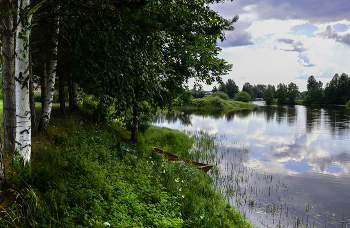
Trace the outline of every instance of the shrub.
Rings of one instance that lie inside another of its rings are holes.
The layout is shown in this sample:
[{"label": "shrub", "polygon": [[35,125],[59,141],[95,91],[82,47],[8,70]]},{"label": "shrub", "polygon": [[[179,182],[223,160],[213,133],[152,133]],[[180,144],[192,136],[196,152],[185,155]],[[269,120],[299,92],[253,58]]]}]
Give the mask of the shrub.
[{"label": "shrub", "polygon": [[219,97],[224,100],[228,100],[229,98],[228,94],[225,93],[221,91],[218,91],[210,95],[213,97]]},{"label": "shrub", "polygon": [[192,99],[192,101],[191,101],[193,105],[199,108],[200,107],[201,107],[205,106],[209,104],[209,100],[205,98],[200,98],[196,99]]},{"label": "shrub", "polygon": [[240,92],[236,94],[235,99],[236,101],[249,102],[251,100],[251,96],[246,92]]},{"label": "shrub", "polygon": [[216,96],[215,97],[211,97],[211,100],[210,98],[212,106],[216,107],[221,108],[224,106],[224,102],[220,97]]},{"label": "shrub", "polygon": [[350,100],[346,103],[345,107],[348,109],[350,109]]}]

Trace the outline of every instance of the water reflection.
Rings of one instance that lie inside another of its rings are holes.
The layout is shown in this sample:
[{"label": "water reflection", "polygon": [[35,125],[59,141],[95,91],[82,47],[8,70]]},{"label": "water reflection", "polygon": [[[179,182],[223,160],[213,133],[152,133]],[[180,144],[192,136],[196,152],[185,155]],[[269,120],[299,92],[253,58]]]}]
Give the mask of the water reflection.
[{"label": "water reflection", "polygon": [[[260,106],[252,111],[249,110],[218,114],[213,117],[186,113],[158,114],[153,119],[153,124],[169,127],[174,129],[203,130],[209,133],[224,135],[221,141],[219,166],[224,170],[228,167],[232,169],[229,173],[238,186],[232,188],[230,199],[234,201],[262,226],[276,226],[275,219],[283,213],[287,217],[283,219],[286,227],[292,227],[295,218],[303,220],[303,226],[328,227],[345,227],[350,225],[350,112],[341,107],[269,106]],[[251,194],[246,198],[238,194],[243,188]],[[253,198],[260,204],[248,205],[249,198]],[[245,173],[252,172],[248,176],[240,177],[243,169]],[[280,212],[271,211],[277,204]],[[271,180],[267,182],[266,175],[271,175]],[[266,219],[266,215],[271,215],[271,219]]]},{"label": "water reflection", "polygon": [[160,124],[165,123],[175,123],[179,120],[181,124],[185,126],[192,125],[191,121],[192,117],[191,114],[187,113],[157,113],[156,115],[151,117],[151,122],[154,123]]}]

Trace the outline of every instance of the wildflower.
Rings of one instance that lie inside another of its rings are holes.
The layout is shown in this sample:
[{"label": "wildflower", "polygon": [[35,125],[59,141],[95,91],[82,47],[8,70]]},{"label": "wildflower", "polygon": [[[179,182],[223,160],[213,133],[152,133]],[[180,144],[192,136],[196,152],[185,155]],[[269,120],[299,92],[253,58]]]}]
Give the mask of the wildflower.
[{"label": "wildflower", "polygon": [[179,191],[183,190],[181,189],[180,187]]},{"label": "wildflower", "polygon": [[165,173],[166,172],[164,168],[163,173]]},{"label": "wildflower", "polygon": [[200,216],[201,219],[205,218],[204,217],[204,215]]},{"label": "wildflower", "polygon": [[175,182],[179,182],[179,178],[177,178],[176,177]]},{"label": "wildflower", "polygon": [[104,222],[103,225],[105,226],[109,226],[111,225],[107,222]]},{"label": "wildflower", "polygon": [[186,196],[182,195],[182,199],[183,198]]}]

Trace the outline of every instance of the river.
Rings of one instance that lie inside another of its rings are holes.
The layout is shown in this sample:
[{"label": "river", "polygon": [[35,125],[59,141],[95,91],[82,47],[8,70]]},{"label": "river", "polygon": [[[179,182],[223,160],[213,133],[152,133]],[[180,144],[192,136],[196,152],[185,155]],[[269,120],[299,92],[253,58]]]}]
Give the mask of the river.
[{"label": "river", "polygon": [[215,136],[218,142],[217,160],[213,161],[221,172],[220,188],[230,202],[242,211],[251,222],[259,227],[350,227],[350,111],[342,107],[332,106],[328,107],[282,106],[264,106],[264,102],[255,102],[260,106],[252,110],[237,111],[213,116],[184,113],[159,113],[152,120],[153,124],[179,130],[204,131]]}]

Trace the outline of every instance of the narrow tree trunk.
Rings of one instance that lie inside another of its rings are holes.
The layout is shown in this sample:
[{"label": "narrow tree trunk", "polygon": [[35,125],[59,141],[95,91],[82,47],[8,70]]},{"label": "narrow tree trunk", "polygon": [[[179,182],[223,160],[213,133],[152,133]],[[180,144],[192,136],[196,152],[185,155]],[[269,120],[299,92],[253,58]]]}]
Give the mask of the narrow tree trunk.
[{"label": "narrow tree trunk", "polygon": [[76,82],[73,82],[72,85],[73,105],[73,110],[78,110],[78,87]]},{"label": "narrow tree trunk", "polygon": [[[15,73],[14,64],[15,60],[14,47],[14,40],[13,21],[12,15],[3,18],[1,22],[2,26],[2,84],[3,104],[4,126],[4,150],[13,150],[15,143],[16,120],[15,93],[15,79],[14,75]],[[14,9],[14,3],[10,0],[1,0],[1,8],[3,12],[8,13]]]},{"label": "narrow tree trunk", "polygon": [[132,128],[131,141],[134,143],[138,143],[138,139],[139,123],[140,108],[138,103],[137,102],[138,98],[139,100],[139,89],[137,86],[134,90],[135,96],[135,103],[133,107],[133,124]]},{"label": "narrow tree trunk", "polygon": [[72,81],[70,82],[69,91],[69,107],[70,111],[74,111],[78,109],[78,99],[77,95],[78,97],[77,83],[76,83]]},{"label": "narrow tree trunk", "polygon": [[5,167],[3,154],[3,150],[1,138],[1,133],[0,136],[0,191],[2,187],[5,186],[6,182],[5,173]]},{"label": "narrow tree trunk", "polygon": [[[15,148],[18,158],[25,163],[29,163],[31,154],[31,116],[29,100],[29,83],[30,79],[29,72],[29,51],[25,44],[25,39],[28,43],[30,32],[28,28],[26,32],[24,30],[22,22],[25,18],[21,18],[18,14],[18,24],[16,34],[16,49],[15,70],[16,92],[16,137]],[[28,0],[19,0],[18,2],[19,10],[23,9],[29,5],[30,1]],[[30,14],[27,19],[30,25],[32,16]],[[19,38],[22,35],[24,39]]]},{"label": "narrow tree trunk", "polygon": [[43,51],[42,60],[42,68],[41,85],[41,98],[42,112],[44,111],[45,107],[45,100],[47,81],[47,69],[46,56],[45,51]]},{"label": "narrow tree trunk", "polygon": [[60,111],[62,115],[66,115],[65,100],[65,90],[64,92],[65,85],[64,76],[63,74],[59,76],[59,93],[60,107]]},{"label": "narrow tree trunk", "polygon": [[31,120],[31,127],[32,133],[33,135],[37,134],[37,128],[36,113],[34,95],[33,79],[32,66],[32,56],[30,53],[29,58],[29,71],[30,77],[29,92],[30,102]]},{"label": "narrow tree trunk", "polygon": [[[55,44],[51,50],[51,56],[50,61],[49,72],[44,93],[44,100],[43,104],[42,115],[39,126],[39,131],[44,132],[42,133],[47,134],[47,132],[51,115],[53,99],[55,83],[57,64],[57,53],[58,41],[54,35],[53,39],[53,43]],[[58,26],[58,22],[57,20],[56,26]],[[58,27],[56,32],[58,33]]]}]

